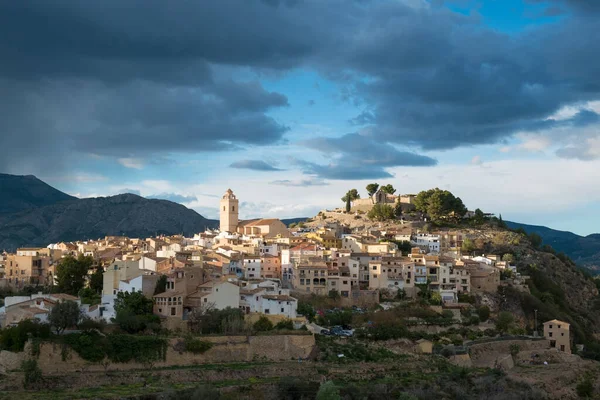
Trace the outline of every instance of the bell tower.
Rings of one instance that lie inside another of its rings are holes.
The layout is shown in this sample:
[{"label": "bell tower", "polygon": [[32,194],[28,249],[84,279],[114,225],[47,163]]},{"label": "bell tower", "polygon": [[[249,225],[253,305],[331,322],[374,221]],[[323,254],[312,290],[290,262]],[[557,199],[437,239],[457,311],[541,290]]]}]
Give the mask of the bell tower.
[{"label": "bell tower", "polygon": [[234,233],[237,231],[239,210],[239,201],[233,193],[231,189],[228,189],[225,193],[220,201],[220,232],[227,232]]}]

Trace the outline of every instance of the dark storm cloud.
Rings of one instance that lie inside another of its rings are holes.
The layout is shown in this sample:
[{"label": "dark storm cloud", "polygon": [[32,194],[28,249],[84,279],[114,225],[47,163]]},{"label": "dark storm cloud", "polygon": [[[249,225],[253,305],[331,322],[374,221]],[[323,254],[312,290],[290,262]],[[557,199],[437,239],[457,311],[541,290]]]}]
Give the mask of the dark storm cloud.
[{"label": "dark storm cloud", "polygon": [[[369,160],[371,147],[347,148],[348,143],[336,143],[338,154],[329,166],[306,163],[303,170],[314,175],[344,179],[354,167],[356,176],[389,177],[385,168],[402,165],[433,165],[436,160],[390,147],[386,143],[429,149],[444,149],[502,141],[519,132],[553,126],[546,118],[562,107],[600,98],[600,57],[596,57],[600,41],[596,12],[600,10],[600,1],[572,0],[545,1],[548,7],[561,7],[567,14],[556,23],[539,25],[510,35],[486,28],[480,14],[464,15],[452,12],[439,1],[431,8],[427,2],[390,0],[295,0],[166,2],[161,0],[108,0],[100,2],[31,0],[0,3],[0,99],[5,117],[0,120],[0,148],[16,149],[0,159],[0,169],[14,164],[59,168],[67,153],[71,159],[86,153],[150,159],[171,153],[221,150],[282,142],[288,127],[268,115],[269,111],[289,105],[285,94],[270,92],[253,80],[257,71],[283,73],[294,68],[311,68],[341,85],[341,97],[365,109],[351,121],[370,128],[363,136],[382,151],[382,163],[351,165],[346,156]],[[331,145],[325,138],[318,144]]]},{"label": "dark storm cloud", "polygon": [[281,171],[281,169],[275,167],[263,161],[259,160],[242,160],[233,163],[229,166],[232,168],[242,169],[246,169],[258,171]]},{"label": "dark storm cloud", "polygon": [[343,180],[389,178],[394,176],[386,170],[386,168],[402,166],[432,166],[438,164],[435,159],[410,152],[402,151],[387,143],[374,140],[364,135],[353,133],[337,138],[317,138],[305,141],[303,145],[326,155],[332,161],[327,166],[311,162],[295,160],[295,163],[300,166],[305,173],[325,179],[334,179]]}]

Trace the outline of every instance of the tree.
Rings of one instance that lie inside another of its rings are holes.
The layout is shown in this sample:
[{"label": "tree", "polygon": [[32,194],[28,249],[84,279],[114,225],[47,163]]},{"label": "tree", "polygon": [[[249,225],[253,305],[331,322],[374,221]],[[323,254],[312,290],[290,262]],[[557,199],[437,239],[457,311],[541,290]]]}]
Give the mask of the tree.
[{"label": "tree", "polygon": [[300,301],[298,303],[297,309],[297,313],[302,316],[306,317],[309,322],[314,322],[316,314],[316,312],[311,304],[306,302]]},{"label": "tree", "polygon": [[118,292],[114,307],[116,312],[115,321],[120,328],[130,333],[137,333],[155,325],[160,323],[159,317],[153,314],[153,304],[152,300],[147,298],[140,292]]},{"label": "tree", "polygon": [[529,235],[529,239],[531,243],[531,245],[535,248],[539,248],[541,245],[543,241],[540,235],[536,233],[532,233],[530,234]]},{"label": "tree", "polygon": [[383,221],[393,219],[395,215],[394,210],[390,205],[384,204],[375,204],[368,213],[367,216],[370,219],[379,221]]},{"label": "tree", "polygon": [[341,198],[342,202],[347,202],[348,198],[351,202],[360,198],[360,196],[357,190],[358,189],[351,189],[346,193],[344,197]]},{"label": "tree", "polygon": [[318,391],[315,400],[341,400],[340,392],[338,388],[333,381],[326,381],[320,385],[319,391]]},{"label": "tree", "polygon": [[480,321],[484,322],[488,320],[490,315],[490,310],[488,306],[482,306],[477,309],[477,313],[479,317]]},{"label": "tree", "polygon": [[92,257],[80,255],[76,258],[69,255],[61,260],[57,267],[56,274],[57,288],[59,292],[76,296],[84,286],[88,272],[94,261]]},{"label": "tree", "polygon": [[51,327],[53,327],[59,336],[66,328],[77,326],[82,317],[82,314],[78,304],[73,301],[60,301],[53,307],[48,316],[48,321]]},{"label": "tree", "polygon": [[434,221],[452,220],[456,222],[464,216],[467,210],[462,201],[459,197],[455,197],[451,192],[437,188],[421,192],[415,197],[414,204],[416,209],[427,214]]},{"label": "tree", "polygon": [[403,300],[405,299],[407,295],[405,289],[402,288],[398,289],[396,296],[398,300]]},{"label": "tree", "polygon": [[397,202],[394,207],[394,214],[397,219],[400,219],[402,216],[402,204],[399,202]]},{"label": "tree", "polygon": [[272,330],[273,328],[273,324],[267,317],[263,315],[254,323],[253,327],[255,331],[259,332]]},{"label": "tree", "polygon": [[481,209],[477,208],[474,213],[474,222],[477,224],[483,224],[485,221],[485,215]]},{"label": "tree", "polygon": [[346,212],[350,212],[351,208],[351,202],[355,200],[360,198],[360,196],[357,190],[358,189],[350,189],[346,194],[341,200],[346,203],[345,210],[346,208]]},{"label": "tree", "polygon": [[101,300],[100,294],[96,292],[89,287],[85,288],[83,288],[78,294],[82,304],[94,305],[99,304],[100,304]]},{"label": "tree", "polygon": [[102,293],[103,285],[103,275],[104,271],[102,267],[98,266],[92,275],[90,275],[89,284],[89,288],[95,293],[100,294]]},{"label": "tree", "polygon": [[510,253],[507,253],[502,256],[502,261],[510,263],[514,263],[515,259],[514,255]]},{"label": "tree", "polygon": [[377,183],[371,183],[366,186],[366,189],[369,197],[373,196],[377,191],[379,187],[379,184]]},{"label": "tree", "polygon": [[509,312],[504,311],[499,313],[497,318],[496,325],[496,329],[501,332],[508,332],[508,331],[512,326],[514,322],[514,316]]},{"label": "tree", "polygon": [[499,214],[498,221],[498,227],[503,228],[507,228],[507,226],[505,222],[503,221],[502,216],[503,215]]},{"label": "tree", "polygon": [[340,295],[338,291],[333,289],[329,291],[328,296],[330,299],[337,300],[340,298]]},{"label": "tree", "polygon": [[466,237],[463,241],[461,248],[462,251],[468,253],[469,253],[475,250],[477,248],[476,247],[472,240],[467,238]]},{"label": "tree", "polygon": [[386,193],[390,195],[393,195],[396,191],[396,189],[392,186],[394,185],[389,184],[387,185],[385,185],[381,186],[381,190]]},{"label": "tree", "polygon": [[167,276],[165,275],[161,275],[157,281],[154,292],[154,295],[161,294],[159,293],[163,293],[166,291],[167,281]]}]

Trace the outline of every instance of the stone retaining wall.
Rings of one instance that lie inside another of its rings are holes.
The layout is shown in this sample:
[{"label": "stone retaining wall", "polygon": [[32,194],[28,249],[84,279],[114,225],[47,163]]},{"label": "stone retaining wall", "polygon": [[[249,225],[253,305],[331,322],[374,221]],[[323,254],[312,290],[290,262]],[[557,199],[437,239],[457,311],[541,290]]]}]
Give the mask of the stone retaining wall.
[{"label": "stone retaining wall", "polygon": [[[308,358],[315,345],[314,335],[266,335],[264,336],[209,336],[197,338],[213,343],[212,348],[202,354],[194,354],[190,352],[177,352],[173,347],[181,338],[170,338],[166,356],[165,361],[153,363],[153,367],[181,366],[208,363],[221,363],[246,362],[259,360],[280,361],[302,358]],[[69,347],[65,361],[63,361],[63,345],[48,342],[40,344],[40,353],[37,358],[38,364],[44,374],[61,374],[70,372],[83,371],[126,370],[149,368],[148,364],[132,363],[112,363],[107,365],[89,362],[83,359]],[[0,357],[0,368],[13,369],[19,368],[22,361],[31,355],[31,346],[28,342],[23,353],[1,352]]]}]

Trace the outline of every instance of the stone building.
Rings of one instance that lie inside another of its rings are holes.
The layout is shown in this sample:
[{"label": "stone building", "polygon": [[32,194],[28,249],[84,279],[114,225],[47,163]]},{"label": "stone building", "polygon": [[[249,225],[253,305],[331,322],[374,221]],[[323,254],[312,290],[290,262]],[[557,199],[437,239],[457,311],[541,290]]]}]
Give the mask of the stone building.
[{"label": "stone building", "polygon": [[554,319],[543,323],[544,329],[544,335],[546,339],[550,340],[550,346],[566,353],[571,354],[570,335],[570,324],[566,322]]}]

